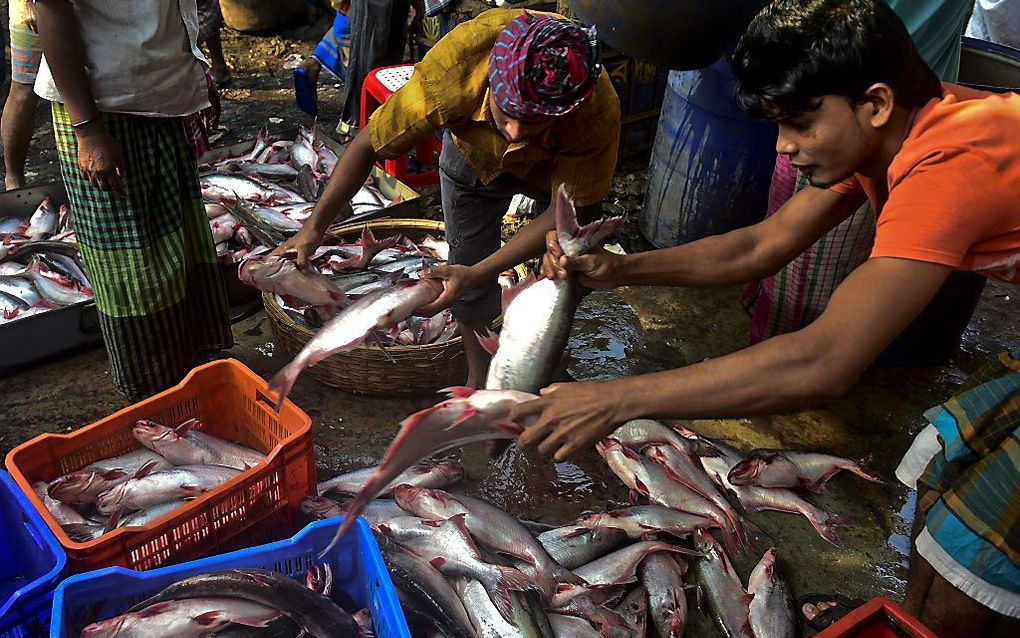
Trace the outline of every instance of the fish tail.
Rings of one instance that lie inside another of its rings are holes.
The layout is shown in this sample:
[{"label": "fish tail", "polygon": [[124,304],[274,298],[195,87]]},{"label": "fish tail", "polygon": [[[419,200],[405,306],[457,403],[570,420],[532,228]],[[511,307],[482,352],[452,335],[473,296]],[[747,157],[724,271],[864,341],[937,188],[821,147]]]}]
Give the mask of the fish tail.
[{"label": "fish tail", "polygon": [[557,565],[550,573],[551,578],[558,583],[564,583],[585,587],[589,584],[584,579],[578,576],[566,568]]},{"label": "fish tail", "polygon": [[809,521],[821,537],[833,545],[841,548],[842,544],[836,531],[837,526],[847,523],[847,519],[821,512],[822,517],[816,516],[808,516]]},{"label": "fish tail", "polygon": [[864,457],[851,464],[845,469],[850,472],[865,480],[881,484],[887,483],[884,479],[868,472],[864,468],[868,466],[872,459],[871,454]]},{"label": "fish tail", "polygon": [[64,531],[73,542],[81,543],[85,543],[98,538],[97,528],[83,523],[72,523],[61,525]]},{"label": "fish tail", "polygon": [[335,546],[339,543],[354,524],[357,519],[357,514],[351,514],[349,509],[349,513],[345,514],[340,526],[334,536],[326,547],[317,555],[320,560],[325,558]]},{"label": "fish tail", "polygon": [[304,367],[304,361],[296,357],[293,361],[285,366],[274,375],[270,381],[269,386],[270,392],[279,395],[275,407],[276,411],[279,412],[283,403],[288,396],[293,386]]}]

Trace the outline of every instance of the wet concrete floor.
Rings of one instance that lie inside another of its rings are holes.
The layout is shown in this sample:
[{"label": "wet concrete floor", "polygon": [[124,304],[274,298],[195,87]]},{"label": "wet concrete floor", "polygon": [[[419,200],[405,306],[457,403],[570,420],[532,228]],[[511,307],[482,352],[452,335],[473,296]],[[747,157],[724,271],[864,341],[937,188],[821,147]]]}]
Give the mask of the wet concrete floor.
[{"label": "wet concrete floor", "polygon": [[[751,518],[770,535],[782,559],[794,595],[836,590],[854,597],[886,596],[900,600],[903,593],[907,527],[911,506],[909,491],[892,480],[897,461],[923,423],[921,412],[946,397],[989,356],[1016,343],[1017,294],[1012,288],[990,285],[966,334],[962,352],[946,367],[919,369],[872,368],[845,398],[825,407],[750,419],[697,421],[692,426],[745,452],[755,446],[824,451],[856,458],[870,457],[869,467],[891,481],[881,486],[842,476],[834,480],[827,494],[809,499],[820,507],[847,520],[840,533],[844,546],[838,549],[821,540],[802,517],[776,513],[756,514]],[[670,368],[729,353],[747,343],[748,320],[739,305],[739,289],[712,291],[632,288],[589,294],[579,310],[570,345],[570,371],[576,379],[609,378]],[[470,471],[465,492],[479,495],[522,517],[553,523],[567,522],[579,514],[626,505],[626,490],[592,451],[575,462],[551,465],[539,459],[513,455],[493,465],[477,446],[448,455],[462,460]],[[41,432],[68,432],[121,408],[125,403],[112,388],[104,350],[93,349],[0,377],[0,452],[4,452]],[[324,386],[306,375],[298,382],[291,397],[313,417],[320,479],[377,462],[403,417],[436,401],[433,397],[362,397]],[[235,325],[234,356],[266,378],[283,365],[263,313]],[[708,622],[693,612],[690,636],[714,635]],[[755,556],[737,563],[745,578]]]}]

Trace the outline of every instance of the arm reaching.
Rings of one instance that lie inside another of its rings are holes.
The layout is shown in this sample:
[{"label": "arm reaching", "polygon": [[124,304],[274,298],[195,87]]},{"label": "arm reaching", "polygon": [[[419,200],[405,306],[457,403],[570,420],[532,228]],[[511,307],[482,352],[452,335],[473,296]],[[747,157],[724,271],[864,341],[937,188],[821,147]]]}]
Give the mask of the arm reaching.
[{"label": "arm reaching", "polygon": [[332,174],[323,195],[317,203],[312,213],[299,232],[275,249],[272,254],[281,255],[287,252],[297,252],[296,264],[301,268],[308,268],[308,257],[322,244],[325,234],[343,207],[346,206],[367,180],[378,157],[372,146],[370,130],[366,125],[357,135],[344,153]]},{"label": "arm reaching", "polygon": [[562,460],[597,442],[622,423],[635,418],[735,418],[794,409],[840,397],[895,338],[923,311],[952,269],[942,265],[895,258],[878,258],[867,261],[850,275],[836,291],[824,313],[814,322],[798,332],[778,336],[729,355],[678,369],[607,382],[560,384],[544,389],[541,398],[516,407],[510,417],[518,422],[527,417],[539,418],[520,438],[520,444]]},{"label": "arm reaching", "polygon": [[547,277],[565,278],[568,272],[577,272],[582,284],[595,288],[608,288],[627,285],[683,286],[688,287],[718,287],[740,284],[773,274],[859,208],[864,197],[843,195],[829,190],[808,187],[795,194],[776,214],[755,225],[675,247],[627,255],[618,255],[598,250],[574,259],[564,256],[553,233],[546,236],[546,252],[541,273]]}]

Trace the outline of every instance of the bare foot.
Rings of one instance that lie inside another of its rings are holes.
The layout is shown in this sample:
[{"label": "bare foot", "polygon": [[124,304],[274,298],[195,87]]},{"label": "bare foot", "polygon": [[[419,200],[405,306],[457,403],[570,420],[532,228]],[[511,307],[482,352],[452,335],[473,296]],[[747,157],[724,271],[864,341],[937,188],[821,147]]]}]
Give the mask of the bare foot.
[{"label": "bare foot", "polygon": [[5,177],[5,189],[10,190],[22,188],[25,186],[25,179],[23,175],[14,175],[8,172]]},{"label": "bare foot", "polygon": [[211,69],[214,81],[219,88],[224,88],[229,86],[232,81],[232,76],[229,67],[225,65],[219,66],[213,66]]}]

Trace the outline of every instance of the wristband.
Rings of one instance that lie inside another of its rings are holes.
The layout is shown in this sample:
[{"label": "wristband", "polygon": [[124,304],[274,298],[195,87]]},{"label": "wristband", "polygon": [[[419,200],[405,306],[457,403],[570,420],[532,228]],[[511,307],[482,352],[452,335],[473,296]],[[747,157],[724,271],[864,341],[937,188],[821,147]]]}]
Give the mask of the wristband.
[{"label": "wristband", "polygon": [[80,122],[71,124],[72,129],[78,129],[98,120],[101,119],[101,116],[97,114]]}]

